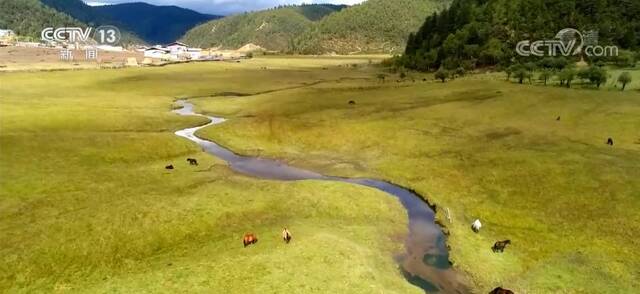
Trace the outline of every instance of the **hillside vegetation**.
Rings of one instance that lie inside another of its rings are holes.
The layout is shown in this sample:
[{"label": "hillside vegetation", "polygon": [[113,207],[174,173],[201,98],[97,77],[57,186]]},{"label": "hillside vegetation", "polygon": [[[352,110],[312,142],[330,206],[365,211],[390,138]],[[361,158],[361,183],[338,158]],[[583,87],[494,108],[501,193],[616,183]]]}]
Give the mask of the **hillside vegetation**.
[{"label": "hillside vegetation", "polygon": [[[287,6],[279,8],[250,13],[245,13],[231,16],[209,22],[193,29],[184,36],[183,41],[191,46],[237,48],[249,43],[255,44],[271,50],[287,50],[292,47],[295,38],[311,28],[313,20],[334,11],[330,9],[316,10],[312,13],[309,9],[304,10],[294,6]],[[322,7],[319,5],[311,5],[315,7]]]},{"label": "hillside vegetation", "polygon": [[328,52],[349,53],[376,52],[398,52],[404,50],[408,35],[420,25],[426,17],[435,11],[439,11],[447,7],[450,1],[446,0],[432,0],[428,1],[412,0],[370,0],[362,4],[357,5],[328,16],[311,29],[297,39],[295,51],[306,53],[324,53]]},{"label": "hillside vegetation", "polygon": [[361,4],[348,7],[328,5],[310,5],[282,7],[275,9],[231,16],[204,24],[188,32],[183,39],[186,43],[203,47],[215,47],[236,48],[248,43],[253,43],[270,50],[298,53],[314,54],[335,52],[339,53],[402,52],[409,33],[417,28],[427,16],[446,7],[450,0],[400,0],[396,1],[384,0],[370,0]]},{"label": "hillside vegetation", "polygon": [[57,27],[77,25],[82,25],[80,22],[65,14],[57,11],[44,5],[38,0],[0,0],[0,28],[13,30],[17,34],[23,36],[27,36],[35,39],[39,39],[42,30],[47,27]]},{"label": "hillside vegetation", "polygon": [[515,60],[522,62],[530,61],[534,58],[523,58],[517,55],[515,49],[517,43],[523,40],[541,40],[552,39],[561,29],[572,28],[582,31],[597,31],[597,40],[599,45],[616,45],[622,49],[637,49],[640,45],[640,18],[640,0],[590,0],[586,1],[570,0],[455,0],[450,8],[437,15],[430,16],[418,31],[410,36],[406,49],[406,54],[403,61],[406,67],[423,70],[436,69],[441,66],[448,68],[502,65],[507,66]]}]

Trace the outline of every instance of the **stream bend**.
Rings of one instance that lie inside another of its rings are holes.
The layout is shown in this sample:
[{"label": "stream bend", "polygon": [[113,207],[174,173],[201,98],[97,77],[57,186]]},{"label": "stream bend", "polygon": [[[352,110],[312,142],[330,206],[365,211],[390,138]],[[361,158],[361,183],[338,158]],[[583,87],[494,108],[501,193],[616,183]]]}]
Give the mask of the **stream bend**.
[{"label": "stream bend", "polygon": [[409,220],[409,233],[405,241],[406,252],[396,258],[402,272],[407,280],[427,292],[464,293],[469,292],[449,263],[449,255],[446,245],[446,238],[438,224],[435,223],[434,212],[422,197],[409,189],[387,182],[379,180],[362,178],[347,178],[327,176],[311,171],[290,166],[276,160],[239,155],[213,142],[200,138],[195,135],[197,131],[215,124],[221,124],[227,120],[221,118],[203,115],[194,112],[194,105],[184,100],[178,100],[177,103],[182,107],[172,112],[185,116],[198,116],[208,118],[210,122],[201,126],[179,130],[175,134],[196,143],[207,153],[215,156],[227,162],[231,169],[239,173],[257,178],[284,181],[317,180],[342,182],[375,188],[399,199],[402,205],[407,212]]}]

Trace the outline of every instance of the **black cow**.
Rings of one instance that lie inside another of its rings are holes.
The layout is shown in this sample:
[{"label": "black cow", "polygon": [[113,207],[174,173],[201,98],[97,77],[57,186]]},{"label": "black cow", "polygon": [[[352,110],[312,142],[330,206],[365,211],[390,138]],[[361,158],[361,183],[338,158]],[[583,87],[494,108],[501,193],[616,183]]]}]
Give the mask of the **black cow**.
[{"label": "black cow", "polygon": [[607,145],[613,146],[614,144],[614,142],[612,138],[608,138],[607,143]]},{"label": "black cow", "polygon": [[352,100],[347,103],[350,105],[356,105],[356,102]]},{"label": "black cow", "polygon": [[164,168],[168,170],[173,170],[174,168],[174,166],[172,165],[168,165]]},{"label": "black cow", "polygon": [[198,166],[198,162],[197,160],[192,158],[188,158],[187,161],[190,165],[194,166]]}]

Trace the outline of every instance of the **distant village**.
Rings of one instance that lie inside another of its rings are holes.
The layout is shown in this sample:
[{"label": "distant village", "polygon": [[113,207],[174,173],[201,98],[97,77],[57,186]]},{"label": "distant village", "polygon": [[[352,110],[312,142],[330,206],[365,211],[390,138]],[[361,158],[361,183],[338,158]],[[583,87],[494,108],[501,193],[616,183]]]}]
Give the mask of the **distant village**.
[{"label": "distant village", "polygon": [[[48,52],[57,56],[60,61],[95,61],[100,62],[105,61],[104,56],[110,56],[108,63],[118,63],[117,56],[121,56],[119,61],[125,66],[158,65],[181,62],[238,60],[249,57],[256,51],[262,51],[261,47],[250,44],[236,50],[222,50],[218,48],[203,49],[191,47],[186,44],[177,41],[169,44],[148,46],[144,45],[135,45],[125,48],[121,46],[101,45],[94,42],[73,43],[46,41],[25,40],[17,36],[12,30],[0,29],[0,47],[35,48],[53,50],[58,50],[58,52]],[[81,51],[87,51],[86,55]]]}]

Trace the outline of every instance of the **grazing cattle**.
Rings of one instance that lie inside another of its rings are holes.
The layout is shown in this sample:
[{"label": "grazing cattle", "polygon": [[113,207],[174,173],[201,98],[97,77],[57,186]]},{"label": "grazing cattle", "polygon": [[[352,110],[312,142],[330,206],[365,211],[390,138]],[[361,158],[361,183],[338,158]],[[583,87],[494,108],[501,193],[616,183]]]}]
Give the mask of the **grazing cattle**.
[{"label": "grazing cattle", "polygon": [[556,120],[559,121],[561,120],[561,117],[559,115]]},{"label": "grazing cattle", "polygon": [[168,170],[173,170],[174,168],[174,166],[172,165],[168,165],[164,168]]},{"label": "grazing cattle", "polygon": [[356,105],[356,102],[352,100],[347,103],[350,105]]},{"label": "grazing cattle", "polygon": [[472,224],[471,226],[473,231],[476,233],[478,233],[480,230],[482,226],[481,221],[480,223],[479,219],[476,219]]},{"label": "grazing cattle", "polygon": [[192,158],[188,158],[187,161],[190,165],[197,166],[198,166],[198,162],[197,160]]},{"label": "grazing cattle", "polygon": [[505,240],[503,241],[499,241],[494,244],[492,248],[493,252],[503,252],[507,245],[511,244],[511,241],[509,240]]},{"label": "grazing cattle", "polygon": [[246,233],[243,238],[243,243],[244,247],[246,247],[252,244],[254,244],[258,242],[257,236],[255,234],[251,233]]},{"label": "grazing cattle", "polygon": [[491,294],[514,294],[514,292],[510,290],[502,288],[503,287],[498,287],[496,288],[490,292],[488,293]]},{"label": "grazing cattle", "polygon": [[287,228],[284,228],[282,234],[283,239],[287,244],[291,241],[292,237],[291,233],[289,232]]},{"label": "grazing cattle", "polygon": [[613,146],[614,144],[614,142],[612,138],[608,138],[607,143],[608,145]]}]

